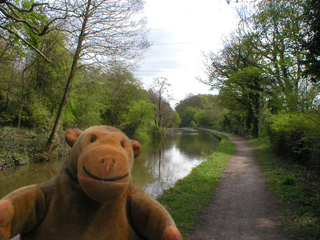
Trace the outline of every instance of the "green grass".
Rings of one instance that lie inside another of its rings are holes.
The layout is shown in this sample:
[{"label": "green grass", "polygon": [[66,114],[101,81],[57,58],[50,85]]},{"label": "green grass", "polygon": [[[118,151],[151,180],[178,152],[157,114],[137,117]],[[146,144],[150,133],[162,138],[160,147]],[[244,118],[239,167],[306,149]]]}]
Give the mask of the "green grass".
[{"label": "green grass", "polygon": [[184,238],[187,239],[190,233],[198,221],[198,215],[203,212],[204,207],[207,206],[213,195],[214,191],[218,185],[221,176],[232,155],[234,154],[236,147],[234,143],[228,140],[227,136],[216,134],[223,138],[217,151],[211,155],[207,157],[207,161],[205,161],[193,169],[191,173],[176,183],[176,186],[167,190],[156,199],[168,210],[175,221]]},{"label": "green grass", "polygon": [[305,240],[319,239],[320,235],[320,181],[317,175],[303,166],[294,164],[292,162],[283,160],[273,154],[271,148],[270,143],[268,139],[257,139],[249,141],[256,147],[256,157],[261,167],[264,174],[266,175],[268,187],[273,193],[278,202],[279,211],[281,215],[280,218],[286,230],[287,235],[292,239],[307,239]]}]

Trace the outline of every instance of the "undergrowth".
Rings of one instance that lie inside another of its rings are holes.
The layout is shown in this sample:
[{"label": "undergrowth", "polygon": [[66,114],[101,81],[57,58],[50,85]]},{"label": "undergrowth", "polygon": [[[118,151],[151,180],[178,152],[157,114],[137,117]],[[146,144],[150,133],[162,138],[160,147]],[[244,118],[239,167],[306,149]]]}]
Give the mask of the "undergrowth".
[{"label": "undergrowth", "polygon": [[[37,131],[30,129],[24,128],[0,127],[0,169],[2,168],[9,167],[15,165],[21,165],[33,162],[45,161],[49,160],[48,155],[46,155],[44,151],[46,142],[49,135],[48,132],[41,131]],[[65,155],[68,148],[65,144],[60,144],[55,150],[55,156],[60,156]],[[63,134],[59,134],[59,142],[64,142],[63,138]]]},{"label": "undergrowth", "polygon": [[175,221],[184,238],[187,239],[198,220],[198,215],[203,212],[204,207],[208,205],[209,201],[212,197],[215,189],[217,188],[221,175],[223,172],[232,155],[234,154],[236,147],[234,143],[228,140],[226,136],[218,134],[222,139],[218,150],[207,158],[207,160],[203,162],[193,169],[190,174],[176,183],[175,187],[168,189],[156,199],[166,207]]},{"label": "undergrowth", "polygon": [[294,163],[288,160],[281,159],[274,154],[271,149],[270,142],[268,139],[257,139],[249,141],[256,147],[256,156],[257,160],[261,166],[263,172],[266,176],[268,186],[278,201],[278,205],[281,219],[284,227],[289,238],[296,239],[314,240],[319,239],[320,233],[320,183],[319,176],[311,170],[303,166]]}]

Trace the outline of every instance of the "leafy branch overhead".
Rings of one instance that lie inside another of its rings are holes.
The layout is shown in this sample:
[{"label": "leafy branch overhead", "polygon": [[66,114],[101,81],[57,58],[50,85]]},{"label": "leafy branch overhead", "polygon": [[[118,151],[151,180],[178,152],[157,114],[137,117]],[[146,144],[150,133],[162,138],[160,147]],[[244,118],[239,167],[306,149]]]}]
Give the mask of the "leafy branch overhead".
[{"label": "leafy branch overhead", "polygon": [[[147,32],[145,25],[146,22],[144,18],[137,18],[136,16],[143,6],[143,1],[137,0],[128,2],[118,1],[75,1],[75,2],[59,0],[52,1],[45,3],[36,3],[33,1],[23,0],[15,3],[9,2],[0,5],[0,27],[3,31],[2,36],[9,40],[13,41],[17,44],[21,42],[42,56],[47,62],[53,61],[46,56],[41,45],[41,38],[45,35],[55,31],[63,32],[69,35],[71,46],[75,47],[82,30],[85,38],[83,44],[80,57],[87,60],[98,62],[104,62],[104,58],[116,55],[126,58],[134,58],[140,55],[140,51],[148,47],[149,44],[145,36]],[[87,18],[88,22],[83,30],[84,12],[87,5],[89,6]]]},{"label": "leafy branch overhead", "polygon": [[[132,0],[128,1],[118,0],[113,1],[97,0],[89,0],[71,1],[57,0],[40,3],[30,0],[7,2],[0,5],[0,31],[5,44],[10,44],[10,50],[23,59],[26,65],[31,65],[35,62],[39,63],[35,52],[49,64],[44,69],[60,66],[61,72],[69,72],[62,78],[65,85],[60,103],[55,101],[59,109],[51,112],[56,118],[47,146],[48,150],[53,150],[56,133],[60,126],[70,94],[73,88],[73,83],[83,66],[91,66],[104,67],[115,58],[123,60],[135,60],[140,57],[149,44],[146,38],[147,31],[145,19],[139,14],[143,7],[143,0]],[[19,112],[23,112],[27,92],[22,88],[19,106]],[[35,81],[42,85],[43,77],[37,73]],[[52,55],[54,49],[64,53],[63,58],[59,52]],[[22,77],[22,85],[26,87],[26,78]],[[23,118],[20,113],[19,119]],[[51,81],[45,77],[46,81]],[[57,54],[61,56],[56,58]]]},{"label": "leafy branch overhead", "polygon": [[38,38],[50,32],[55,28],[54,23],[59,20],[66,18],[66,15],[62,16],[57,16],[50,18],[50,15],[44,15],[44,12],[48,11],[50,7],[48,3],[31,3],[27,1],[22,1],[16,5],[11,2],[7,2],[3,1],[6,3],[0,6],[0,12],[2,16],[0,22],[0,28],[4,30],[10,34],[3,34],[3,36],[12,40],[13,36],[21,41],[30,48],[35,51],[45,59],[46,61],[51,62],[51,60],[44,54],[39,45],[39,40],[37,41]]}]

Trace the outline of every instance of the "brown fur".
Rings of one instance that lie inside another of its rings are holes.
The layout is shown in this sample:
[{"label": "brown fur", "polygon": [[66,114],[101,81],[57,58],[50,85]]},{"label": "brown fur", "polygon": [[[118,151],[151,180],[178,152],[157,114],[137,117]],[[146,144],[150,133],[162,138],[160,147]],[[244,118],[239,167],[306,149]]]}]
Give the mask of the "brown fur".
[{"label": "brown fur", "polygon": [[66,142],[72,147],[67,158],[62,167],[59,175],[47,182],[18,189],[4,197],[0,202],[0,240],[6,240],[18,234],[22,235],[21,239],[45,240],[96,239],[133,240],[140,239],[179,240],[183,238],[177,229],[170,215],[156,200],[133,185],[131,177],[131,172],[134,157],[138,156],[141,151],[141,145],[136,141],[131,141],[120,130],[106,126],[96,126],[88,129],[82,133],[80,130],[69,130],[66,134]]}]

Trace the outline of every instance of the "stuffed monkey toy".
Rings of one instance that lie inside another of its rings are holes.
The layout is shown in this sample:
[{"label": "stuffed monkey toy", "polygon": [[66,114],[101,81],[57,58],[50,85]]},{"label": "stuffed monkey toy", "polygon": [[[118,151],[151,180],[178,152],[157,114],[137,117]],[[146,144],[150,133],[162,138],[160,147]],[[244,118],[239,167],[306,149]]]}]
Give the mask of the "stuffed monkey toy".
[{"label": "stuffed monkey toy", "polygon": [[22,240],[134,240],[140,239],[161,240],[181,240],[182,237],[170,215],[162,205],[150,196],[135,186],[132,181],[131,172],[134,160],[141,152],[141,146],[139,142],[129,139],[124,133],[117,129],[109,126],[95,126],[83,131],[72,129],[67,132],[65,136],[67,144],[72,147],[58,175],[49,181],[20,188],[8,194],[0,200],[0,240],[7,240],[19,234]]}]

